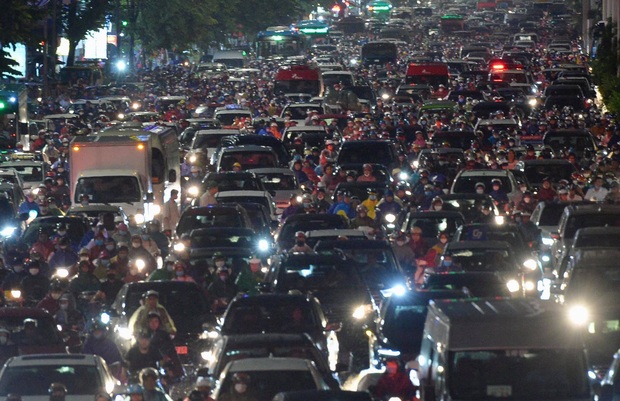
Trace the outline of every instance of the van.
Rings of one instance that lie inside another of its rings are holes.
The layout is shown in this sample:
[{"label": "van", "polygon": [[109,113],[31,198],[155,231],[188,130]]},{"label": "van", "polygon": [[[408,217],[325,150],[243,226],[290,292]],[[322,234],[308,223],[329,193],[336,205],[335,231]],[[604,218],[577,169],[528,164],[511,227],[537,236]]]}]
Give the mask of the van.
[{"label": "van", "polygon": [[247,57],[244,51],[238,50],[229,50],[225,51],[220,51],[214,52],[212,62],[224,64],[228,68],[245,68],[248,66],[248,62]]},{"label": "van", "polygon": [[582,336],[583,326],[573,325],[561,306],[551,302],[531,299],[495,299],[455,300],[430,301],[421,346],[421,352],[418,357],[421,401],[447,400],[524,399],[542,401],[554,399],[571,400],[586,400],[591,397],[585,348]]}]

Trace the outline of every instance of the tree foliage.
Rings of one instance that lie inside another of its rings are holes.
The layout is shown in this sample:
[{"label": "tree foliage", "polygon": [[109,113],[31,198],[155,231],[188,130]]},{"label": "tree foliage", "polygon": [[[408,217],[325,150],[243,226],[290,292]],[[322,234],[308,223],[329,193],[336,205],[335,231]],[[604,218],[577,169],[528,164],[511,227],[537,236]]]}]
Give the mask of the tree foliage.
[{"label": "tree foliage", "polygon": [[593,64],[593,72],[600,90],[603,100],[609,111],[616,114],[620,113],[620,79],[617,74],[620,63],[618,52],[619,49],[617,37],[617,25],[609,19],[601,34],[601,39],[597,51],[597,57]]},{"label": "tree foliage", "polygon": [[0,15],[0,76],[7,74],[17,74],[18,72],[12,68],[18,64],[9,57],[9,53],[1,48],[5,47],[9,47],[14,49],[16,44],[21,43],[31,43],[33,40],[33,30],[44,14],[43,10],[36,7],[23,0],[3,0]]},{"label": "tree foliage", "polygon": [[66,4],[63,3],[60,14],[60,20],[64,35],[69,42],[69,52],[67,60],[67,65],[73,65],[75,56],[75,50],[79,41],[85,38],[88,32],[94,30],[101,28],[105,22],[106,13],[111,10],[111,2],[108,0],[71,0]]}]

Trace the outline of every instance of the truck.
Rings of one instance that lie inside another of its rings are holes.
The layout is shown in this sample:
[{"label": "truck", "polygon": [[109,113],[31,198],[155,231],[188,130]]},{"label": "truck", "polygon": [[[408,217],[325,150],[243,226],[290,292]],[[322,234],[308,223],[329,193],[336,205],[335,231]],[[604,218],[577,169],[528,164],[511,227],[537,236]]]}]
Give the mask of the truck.
[{"label": "truck", "polygon": [[132,224],[139,226],[153,219],[159,212],[161,204],[155,206],[152,182],[152,172],[151,137],[147,135],[139,136],[115,135],[90,135],[74,137],[70,149],[70,180],[71,198],[74,203],[79,203],[80,196],[88,195],[91,204],[107,204],[121,207],[130,218]]},{"label": "truck", "polygon": [[553,302],[531,299],[485,299],[477,298],[430,301],[428,308],[420,354],[418,358],[421,401],[451,400],[480,400],[499,399],[522,400],[575,400],[585,401],[591,398],[586,349],[583,336],[585,332],[584,327],[576,323],[565,308]]}]

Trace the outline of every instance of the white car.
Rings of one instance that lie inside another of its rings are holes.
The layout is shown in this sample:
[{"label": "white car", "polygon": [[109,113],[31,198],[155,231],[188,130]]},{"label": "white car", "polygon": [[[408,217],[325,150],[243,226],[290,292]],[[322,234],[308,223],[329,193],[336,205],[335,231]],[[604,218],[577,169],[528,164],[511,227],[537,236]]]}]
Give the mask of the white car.
[{"label": "white car", "polygon": [[22,401],[50,401],[49,387],[53,383],[63,383],[67,389],[66,401],[93,401],[96,395],[103,391],[111,396],[119,389],[119,384],[110,372],[105,362],[101,357],[94,355],[68,354],[36,354],[12,357],[5,364],[0,373],[0,397],[5,397],[9,394],[20,394]]},{"label": "white car", "polygon": [[516,180],[512,172],[508,170],[461,170],[455,178],[450,191],[451,194],[466,193],[476,193],[475,187],[478,182],[482,182],[485,186],[485,193],[489,193],[492,189],[492,181],[496,179],[500,180],[502,184],[501,188],[506,194],[510,202],[517,204],[522,199],[522,193]]},{"label": "white car", "polygon": [[19,160],[5,163],[1,165],[2,170],[6,169],[15,170],[18,174],[23,184],[22,189],[26,190],[37,187],[42,183],[49,168],[49,165],[42,161],[26,160]]},{"label": "white car", "polygon": [[289,206],[289,202],[292,195],[300,197],[303,195],[302,191],[299,187],[295,174],[289,168],[261,168],[249,170],[256,174],[263,183],[266,190],[270,192],[276,204],[276,213],[280,214]]},{"label": "white car", "polygon": [[269,212],[272,220],[277,221],[278,219],[276,212],[276,206],[270,193],[266,191],[236,190],[234,191],[217,192],[216,197],[218,203],[233,203],[237,202],[248,203],[256,203],[265,206]]},{"label": "white car", "polygon": [[271,401],[276,394],[287,391],[310,390],[329,390],[328,386],[312,361],[298,358],[268,358],[239,359],[229,362],[220,375],[218,383],[212,395],[215,400],[226,394],[233,394],[234,390],[233,378],[243,375],[247,378],[247,394],[252,398],[258,401]]}]

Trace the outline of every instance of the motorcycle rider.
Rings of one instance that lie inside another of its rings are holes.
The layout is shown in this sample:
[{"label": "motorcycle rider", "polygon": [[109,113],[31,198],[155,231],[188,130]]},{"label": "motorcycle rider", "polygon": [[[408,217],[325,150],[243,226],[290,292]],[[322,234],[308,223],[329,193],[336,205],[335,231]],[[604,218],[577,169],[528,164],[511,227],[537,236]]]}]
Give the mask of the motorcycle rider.
[{"label": "motorcycle rider", "polygon": [[406,373],[401,370],[398,361],[393,359],[391,359],[386,362],[386,370],[372,390],[373,395],[379,399],[387,399],[393,397],[397,397],[403,401],[412,400],[415,396],[417,389],[413,384]]},{"label": "motorcycle rider", "polygon": [[162,329],[170,335],[176,335],[177,330],[173,321],[165,307],[159,303],[159,293],[154,290],[150,290],[145,293],[145,300],[143,305],[138,308],[130,318],[128,326],[132,331],[133,333],[137,333],[148,330],[148,314],[151,312],[156,312],[159,314]]}]

